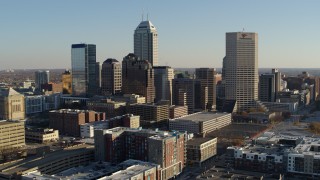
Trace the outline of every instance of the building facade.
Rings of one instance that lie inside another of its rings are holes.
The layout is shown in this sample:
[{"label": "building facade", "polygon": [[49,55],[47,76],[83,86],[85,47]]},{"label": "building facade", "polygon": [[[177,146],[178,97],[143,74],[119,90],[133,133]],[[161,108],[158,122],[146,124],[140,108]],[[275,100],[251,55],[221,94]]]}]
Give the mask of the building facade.
[{"label": "building facade", "polygon": [[87,123],[92,122],[103,120],[105,120],[105,113],[103,113],[92,111],[85,110],[67,109],[61,109],[59,110],[54,110],[49,112],[49,127],[55,130],[59,130],[60,134],[78,137],[80,136],[80,125]]},{"label": "building facade", "polygon": [[35,74],[35,87],[37,91],[41,91],[41,86],[42,84],[46,84],[49,83],[50,78],[49,73],[49,71],[36,71]]},{"label": "building facade", "polygon": [[139,128],[140,126],[140,116],[136,116],[132,114],[124,114],[126,115],[118,116],[105,120],[88,123],[81,125],[80,124],[80,129],[81,137],[90,138],[94,137],[94,130],[99,129],[108,129],[117,127],[121,126],[122,127],[135,128]]},{"label": "building facade", "polygon": [[205,107],[207,102],[202,100],[207,100],[207,92],[208,88],[201,88],[201,82],[200,80],[185,78],[175,78],[173,81],[173,101],[175,105],[184,106],[188,106],[188,114],[193,113],[198,110],[201,111],[203,107]]},{"label": "building facade", "polygon": [[154,71],[151,64],[148,61],[144,60],[139,60],[137,56],[131,53],[127,55],[127,56],[123,58],[122,65],[122,92],[125,94],[137,94],[146,97],[146,103],[153,103],[155,98],[154,74]]},{"label": "building facade", "polygon": [[276,89],[275,85],[276,81],[275,76],[274,74],[261,74],[259,78],[259,100],[265,102],[275,102]]},{"label": "building facade", "polygon": [[[201,84],[202,99],[202,103],[200,103],[206,106],[202,108],[205,109],[216,110],[216,79],[215,74],[216,76],[216,70],[213,68],[197,68],[195,72],[196,78],[198,80],[200,80]],[[207,87],[207,99],[205,99],[206,95],[203,93],[206,93],[205,87],[206,89]]]},{"label": "building facade", "polygon": [[195,163],[200,165],[201,167],[201,163],[211,158],[217,154],[217,138],[194,138],[192,139],[187,141],[187,158],[188,164],[193,164]]},{"label": "building facade", "polygon": [[20,147],[25,146],[25,127],[24,122],[14,121],[0,121],[0,149],[16,148]]},{"label": "building facade", "polygon": [[118,163],[128,159],[133,159],[151,162],[157,164],[162,168],[161,175],[163,179],[169,179],[181,173],[186,164],[186,134],[178,132],[170,132],[146,129],[133,129],[121,127],[110,129],[103,129],[95,130],[95,151],[96,159],[113,163]]},{"label": "building facade", "polygon": [[131,104],[129,108],[130,113],[134,114],[135,115],[139,115],[142,122],[143,123],[147,123],[163,121],[169,119],[169,105],[163,104],[165,105],[149,104]]},{"label": "building facade", "polygon": [[154,80],[156,92],[155,98],[155,102],[166,101],[171,105],[172,103],[172,81],[174,78],[174,69],[170,67],[166,66],[155,66],[157,67],[153,67],[154,71]]},{"label": "building facade", "polygon": [[25,134],[26,141],[30,142],[43,143],[54,142],[59,140],[59,132],[58,130],[48,129],[26,129]]},{"label": "building facade", "polygon": [[225,99],[230,100],[237,100],[237,111],[243,111],[247,110],[250,108],[256,108],[256,104],[255,101],[258,100],[258,83],[259,79],[258,74],[258,33],[238,32],[233,32],[231,33],[226,33],[226,55],[224,59],[223,66],[224,77],[225,87]]},{"label": "building facade", "polygon": [[96,45],[92,44],[74,44],[72,45],[71,54],[72,76],[72,95],[75,96],[91,96],[95,94],[97,90],[96,83]]},{"label": "building facade", "polygon": [[66,70],[62,75],[62,88],[63,94],[72,94],[72,76],[70,71],[68,70]]},{"label": "building facade", "polygon": [[21,94],[16,91],[12,88],[0,88],[0,119],[9,120],[21,120],[25,119],[25,102],[24,95]]},{"label": "building facade", "polygon": [[175,119],[170,119],[169,122],[169,130],[183,131],[187,131],[189,133],[193,133],[202,135],[219,129],[228,125],[231,124],[231,114],[229,113],[222,113],[204,112],[201,112],[197,113],[191,114],[187,116],[183,116]]},{"label": "building facade", "polygon": [[121,64],[116,59],[108,58],[108,59],[104,61],[102,65],[101,76],[101,82],[102,94],[104,95],[108,95],[113,94],[111,95],[119,94],[121,91],[122,83]]},{"label": "building facade", "polygon": [[148,21],[143,21],[139,24],[134,33],[134,54],[138,56],[141,60],[145,60],[149,61],[152,66],[157,66],[158,64],[158,35],[157,31],[155,27],[151,22],[147,20]]}]

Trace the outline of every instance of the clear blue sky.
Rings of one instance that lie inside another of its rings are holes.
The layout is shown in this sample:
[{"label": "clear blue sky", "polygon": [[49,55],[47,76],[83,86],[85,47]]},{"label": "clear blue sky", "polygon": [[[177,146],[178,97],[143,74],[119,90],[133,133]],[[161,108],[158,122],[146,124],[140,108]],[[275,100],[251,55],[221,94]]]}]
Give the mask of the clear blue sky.
[{"label": "clear blue sky", "polygon": [[246,31],[259,33],[259,67],[302,67],[319,68],[320,54],[320,0],[267,0],[263,1],[249,0],[136,0],[58,0],[52,1],[34,0],[12,1],[0,1],[0,69],[42,68],[46,69],[57,68],[69,68],[71,63],[71,44],[83,42],[97,44],[97,61],[103,62],[107,58],[115,58],[121,61],[124,56],[133,51],[133,33],[140,21],[142,12],[149,13],[149,18],[156,27],[159,35],[159,65],[169,65],[173,67],[222,67],[222,58],[225,54],[225,32]]}]

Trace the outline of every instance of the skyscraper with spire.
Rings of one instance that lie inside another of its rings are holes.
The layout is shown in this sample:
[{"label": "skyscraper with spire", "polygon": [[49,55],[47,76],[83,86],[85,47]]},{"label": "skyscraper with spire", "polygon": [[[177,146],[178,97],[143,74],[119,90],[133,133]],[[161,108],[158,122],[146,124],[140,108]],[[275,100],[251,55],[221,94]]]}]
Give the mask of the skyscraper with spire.
[{"label": "skyscraper with spire", "polygon": [[141,22],[136,29],[134,33],[134,54],[138,56],[141,60],[148,60],[151,64],[153,66],[157,66],[158,64],[158,34],[156,29],[154,25],[148,20]]}]

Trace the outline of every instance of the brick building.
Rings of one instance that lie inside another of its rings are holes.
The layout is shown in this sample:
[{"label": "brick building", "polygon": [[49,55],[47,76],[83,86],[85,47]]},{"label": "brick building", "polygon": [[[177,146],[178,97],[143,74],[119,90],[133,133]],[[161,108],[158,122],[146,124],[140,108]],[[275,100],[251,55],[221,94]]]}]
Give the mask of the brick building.
[{"label": "brick building", "polygon": [[98,112],[85,110],[65,109],[62,109],[58,110],[54,110],[49,112],[49,127],[60,131],[58,132],[61,134],[72,136],[76,136],[76,137],[80,136],[80,125],[87,123],[92,122],[103,120],[105,119],[105,113]]},{"label": "brick building", "polygon": [[170,132],[146,129],[139,129],[120,127],[110,129],[103,129],[95,130],[95,152],[96,160],[106,161],[113,163],[118,163],[128,159],[133,159],[151,162],[160,165],[163,171],[161,172],[163,179],[169,179],[181,173],[186,164],[186,134],[178,132]]}]

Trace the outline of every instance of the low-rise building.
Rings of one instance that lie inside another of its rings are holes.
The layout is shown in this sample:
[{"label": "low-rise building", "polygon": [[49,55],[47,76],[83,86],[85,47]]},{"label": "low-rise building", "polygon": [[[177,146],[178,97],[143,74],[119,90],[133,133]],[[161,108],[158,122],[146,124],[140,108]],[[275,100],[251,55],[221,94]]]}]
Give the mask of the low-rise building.
[{"label": "low-rise building", "polygon": [[287,171],[291,173],[301,174],[304,175],[308,175],[315,178],[320,178],[320,140],[318,139],[311,138],[309,139],[304,139],[304,141],[296,146],[293,150],[289,151],[287,163]]},{"label": "low-rise building", "polygon": [[49,112],[49,124],[50,128],[52,128],[56,130],[59,130],[60,135],[61,134],[78,137],[80,136],[80,125],[87,123],[92,122],[103,120],[105,120],[105,113],[98,112],[87,110],[66,109],[61,109],[59,110],[54,110]]},{"label": "low-rise building", "polygon": [[89,164],[94,161],[94,147],[89,145],[83,144],[78,145],[66,148],[60,151],[56,151],[43,155],[45,156],[39,157],[37,156],[26,159],[23,159],[18,161],[14,161],[4,164],[0,164],[0,179],[21,179],[21,176],[25,175],[36,170],[44,174],[52,175],[73,167],[85,166]]},{"label": "low-rise building", "polygon": [[16,148],[19,147],[25,146],[25,127],[24,122],[18,121],[10,121],[2,120],[4,121],[0,121],[0,149]]},{"label": "low-rise building", "polygon": [[59,132],[58,130],[50,129],[40,129],[42,128],[34,129],[26,128],[25,136],[26,140],[26,141],[31,142],[42,143],[53,142],[59,140]]},{"label": "low-rise building", "polygon": [[157,164],[142,161],[134,160],[130,159],[121,163],[117,165],[113,165],[107,162],[96,162],[91,164],[87,166],[74,167],[53,175],[43,174],[38,171],[34,171],[22,176],[22,180],[32,180],[35,178],[38,180],[69,180],[71,176],[73,179],[100,180],[128,179],[154,180],[162,180],[160,175],[161,169]]},{"label": "low-rise building", "polygon": [[132,114],[126,114],[126,115],[114,117],[114,118],[109,119],[95,122],[83,124],[84,125],[80,125],[80,129],[81,137],[90,138],[94,137],[94,130],[97,129],[108,129],[120,126],[125,127],[133,128],[137,128],[140,127],[140,116],[135,116]]},{"label": "low-rise building", "polygon": [[246,170],[254,170],[260,172],[270,172],[281,173],[285,172],[284,153],[285,147],[277,145],[273,146],[267,146],[249,145],[245,147],[229,147],[227,148],[228,156],[230,156],[233,161],[229,161],[229,166],[232,166],[237,169]]},{"label": "low-rise building", "polygon": [[172,119],[177,118],[179,117],[188,115],[188,106],[180,106],[172,105],[174,106],[170,106],[169,109],[169,118]]},{"label": "low-rise building", "polygon": [[135,114],[133,115],[138,115],[140,116],[141,124],[146,124],[154,122],[158,122],[163,121],[169,119],[169,105],[163,104],[131,104],[129,108],[130,108],[130,113]]},{"label": "low-rise building", "polygon": [[196,113],[181,117],[169,120],[169,130],[186,131],[189,133],[202,134],[208,133],[226,126],[230,124],[231,124],[231,114],[229,113],[223,113],[203,112],[198,112],[200,113]]},{"label": "low-rise building", "polygon": [[16,91],[12,88],[11,87],[9,88],[0,88],[0,119],[13,120],[21,120],[25,119],[25,106],[24,95],[21,94]]},{"label": "low-rise building", "polygon": [[273,113],[269,112],[250,112],[249,114],[248,112],[248,117],[251,121],[254,120],[256,121],[254,122],[261,123],[266,123],[270,122],[270,120],[276,116],[276,114],[274,111]]},{"label": "low-rise building", "polygon": [[87,102],[87,106],[89,110],[92,110],[106,113],[106,118],[111,118],[116,116],[120,116],[126,113],[126,102],[113,101],[110,99],[102,99],[96,100],[92,99]]},{"label": "low-rise building", "polygon": [[32,115],[30,114],[40,113],[45,111],[58,109],[60,106],[60,98],[61,94],[59,93],[54,93],[56,94],[44,95],[29,95],[25,96],[25,103],[26,115]]},{"label": "low-rise building", "polygon": [[288,112],[292,113],[297,111],[298,109],[298,102],[287,103],[275,102],[261,102],[264,106],[268,108],[270,112]]},{"label": "low-rise building", "polygon": [[193,164],[195,163],[201,165],[201,163],[205,161],[210,158],[211,158],[217,154],[217,138],[194,138],[187,141],[187,160],[188,164]]}]

